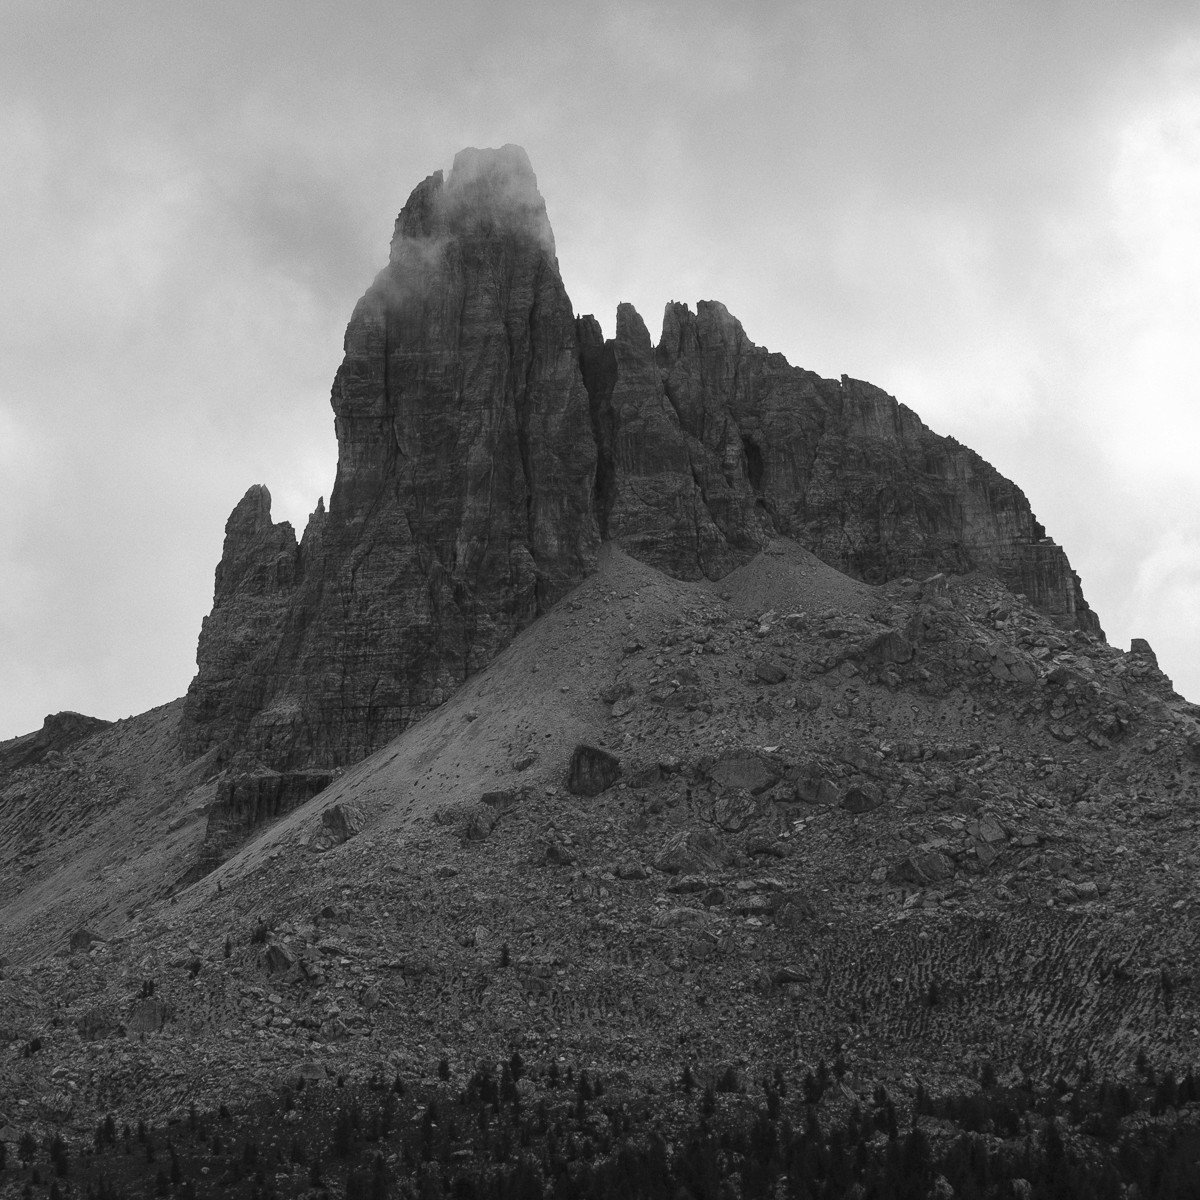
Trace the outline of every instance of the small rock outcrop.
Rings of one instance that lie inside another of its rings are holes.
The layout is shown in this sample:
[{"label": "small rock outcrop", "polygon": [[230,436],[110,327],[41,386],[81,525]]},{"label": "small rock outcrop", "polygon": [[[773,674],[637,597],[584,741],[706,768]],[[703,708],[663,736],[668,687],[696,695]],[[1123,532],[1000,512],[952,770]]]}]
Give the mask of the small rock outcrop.
[{"label": "small rock outcrop", "polygon": [[48,755],[60,754],[78,741],[110,726],[112,722],[71,711],[65,711],[46,716],[41,730],[0,743],[0,770],[34,766],[46,760]]},{"label": "small rock outcrop", "polygon": [[1147,640],[1143,638],[1132,638],[1131,643],[1130,654],[1133,658],[1141,660],[1153,667],[1158,670],[1158,663],[1157,656]]},{"label": "small rock outcrop", "polygon": [[214,869],[256,831],[293,810],[322,791],[334,778],[331,772],[319,770],[279,772],[256,766],[231,770],[218,786],[215,800],[208,814],[205,835],[194,870],[189,878],[199,878]]}]

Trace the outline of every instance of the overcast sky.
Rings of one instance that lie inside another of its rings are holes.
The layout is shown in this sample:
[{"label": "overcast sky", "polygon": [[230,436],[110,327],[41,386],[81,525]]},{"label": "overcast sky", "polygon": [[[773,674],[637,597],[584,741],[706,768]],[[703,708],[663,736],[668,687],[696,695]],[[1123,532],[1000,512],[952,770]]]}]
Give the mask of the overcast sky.
[{"label": "overcast sky", "polygon": [[1050,534],[1064,546],[1112,642],[1146,636],[1181,692],[1200,701],[1200,336],[1200,15],[1194,2],[827,0],[781,3],[349,2],[3,0],[0,40],[0,739],[37,728],[46,713],[70,708],[109,718],[140,712],[186,691],[229,511],[253,482],[271,488],[275,515],[299,526],[331,485],[337,455],[328,396],[352,306],[385,261],[393,220],[412,187],[466,146],[524,145],[547,203],[564,279],[577,311],[595,313],[611,336],[617,302],[633,301],[656,335],[666,301],[723,300],[753,340],[829,377],[845,373],[877,383],[1018,482]]}]

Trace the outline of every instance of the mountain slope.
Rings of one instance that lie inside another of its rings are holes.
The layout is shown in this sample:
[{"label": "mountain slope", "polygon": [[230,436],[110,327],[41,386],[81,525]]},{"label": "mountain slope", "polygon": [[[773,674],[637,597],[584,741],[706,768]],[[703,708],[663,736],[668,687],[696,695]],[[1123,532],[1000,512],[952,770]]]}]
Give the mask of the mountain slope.
[{"label": "mountain slope", "polygon": [[[784,539],[720,581],[680,581],[606,548],[597,571],[432,714],[270,828],[206,878],[106,932],[108,944],[13,971],[1,986],[13,1023],[10,1092],[53,1108],[70,1078],[73,1120],[104,1110],[170,1109],[267,1088],[312,1067],[363,1079],[381,1068],[423,1074],[444,1054],[457,1064],[520,1052],[530,1061],[561,1057],[652,1083],[692,1062],[707,1072],[731,1063],[754,1074],[781,1060],[812,1066],[840,1045],[854,1080],[959,1079],[986,1059],[1036,1072],[1127,1068],[1141,1049],[1155,1062],[1186,1062],[1199,999],[1189,966],[1193,868],[1200,859],[1196,708],[1179,699],[1145,654],[1121,653],[1086,633],[1064,633],[984,575],[873,587],[847,578]],[[594,797],[567,790],[572,753],[583,742],[619,758],[619,780]],[[36,1035],[43,1049],[27,1062],[15,1050]],[[140,1043],[116,1035],[120,1027],[147,1031]]]}]

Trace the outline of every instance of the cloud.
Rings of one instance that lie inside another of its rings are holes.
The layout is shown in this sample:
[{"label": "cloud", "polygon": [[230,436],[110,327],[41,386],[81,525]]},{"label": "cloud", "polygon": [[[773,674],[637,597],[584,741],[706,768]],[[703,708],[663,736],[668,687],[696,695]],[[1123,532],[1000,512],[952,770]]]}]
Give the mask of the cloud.
[{"label": "cloud", "polygon": [[157,6],[114,0],[101,9],[50,3],[5,5],[0,27],[0,496],[7,507],[0,562],[5,585],[0,736],[34,727],[49,710],[71,706],[117,716],[183,692],[229,509],[254,481],[270,486],[278,515],[299,526],[333,479],[334,444],[328,398],[350,309],[385,261],[394,216],[413,186],[464,146],[525,145],[547,202],[565,282],[577,308],[608,321],[622,299],[653,320],[668,298],[723,300],[754,340],[820,372],[871,378],[1015,477],[1083,577],[1084,588],[1115,639],[1146,635],[1181,688],[1200,697],[1197,647],[1173,639],[1193,596],[1195,411],[1197,19],[1193,4],[868,2],[607,4],[571,21],[550,3],[441,5],[244,3]]},{"label": "cloud", "polygon": [[522,147],[510,143],[498,148],[465,148],[456,154],[453,166],[436,198],[439,210],[453,226],[471,228],[482,219],[489,227],[495,221],[523,236],[534,238],[552,257],[555,253],[554,236],[527,152]]}]

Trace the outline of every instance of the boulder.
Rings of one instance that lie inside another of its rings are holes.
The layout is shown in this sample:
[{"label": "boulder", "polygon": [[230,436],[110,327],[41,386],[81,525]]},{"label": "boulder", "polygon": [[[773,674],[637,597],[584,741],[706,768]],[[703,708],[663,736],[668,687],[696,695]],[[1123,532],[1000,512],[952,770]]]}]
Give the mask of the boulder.
[{"label": "boulder", "polygon": [[320,852],[341,844],[362,830],[366,823],[365,813],[356,805],[349,802],[339,802],[331,805],[322,812],[319,824],[309,838],[309,846]]},{"label": "boulder", "polygon": [[852,814],[861,814],[873,811],[881,806],[883,802],[883,795],[881,789],[874,784],[865,781],[852,784],[846,789],[841,800],[841,807]]},{"label": "boulder", "polygon": [[858,645],[853,655],[864,663],[875,665],[908,663],[913,657],[914,651],[912,643],[904,633],[897,629],[888,629],[867,639]]},{"label": "boulder", "polygon": [[1061,663],[1054,666],[1045,676],[1046,683],[1055,687],[1064,688],[1073,685],[1077,687],[1082,686],[1086,681],[1086,676],[1080,671],[1066,664]]},{"label": "boulder", "polygon": [[530,794],[530,789],[525,787],[487,791],[480,796],[480,803],[492,809],[499,815],[508,812],[527,800]]},{"label": "boulder", "polygon": [[205,835],[197,856],[194,877],[199,877],[213,870],[258,832],[316,796],[334,780],[334,772],[322,770],[273,771],[245,755],[232,762],[218,785],[214,801],[207,813]]},{"label": "boulder", "polygon": [[295,1065],[290,1074],[290,1081],[293,1087],[324,1082],[328,1078],[329,1072],[323,1063],[315,1059],[306,1059]]},{"label": "boulder", "polygon": [[711,888],[711,882],[702,876],[694,875],[683,875],[669,883],[666,890],[671,893],[684,894],[706,891]]},{"label": "boulder", "polygon": [[743,790],[753,795],[758,795],[770,788],[777,778],[777,773],[760,758],[751,754],[721,758],[707,772],[710,780],[723,790]]},{"label": "boulder", "polygon": [[754,677],[760,682],[770,685],[780,684],[788,679],[789,673],[787,666],[780,660],[776,658],[763,658],[756,663],[754,669]]},{"label": "boulder", "polygon": [[97,934],[85,927],[81,926],[72,933],[69,940],[69,946],[71,953],[89,950],[93,943],[104,940]]},{"label": "boulder", "polygon": [[116,1031],[118,1024],[116,1016],[106,1006],[96,1006],[88,1009],[77,1018],[75,1024],[76,1030],[84,1041],[101,1039]]},{"label": "boulder", "polygon": [[969,822],[967,826],[968,832],[974,837],[988,844],[1001,844],[1007,841],[1007,835],[997,821],[990,817],[985,817],[981,820]]},{"label": "boulder", "polygon": [[504,810],[481,803],[470,807],[465,816],[460,830],[463,841],[474,842],[485,840],[489,836],[500,820]]},{"label": "boulder", "polygon": [[788,857],[790,850],[789,843],[769,834],[754,834],[747,838],[745,849],[746,854],[752,857],[768,856],[778,858]]},{"label": "boulder", "polygon": [[264,963],[268,974],[284,973],[292,969],[297,964],[297,957],[285,944],[273,941],[267,948],[264,958]]},{"label": "boulder", "polygon": [[794,891],[784,895],[774,913],[775,926],[786,929],[797,929],[816,917],[816,909],[810,898],[802,892]]},{"label": "boulder", "polygon": [[707,830],[684,830],[672,836],[655,857],[653,865],[659,871],[670,874],[689,874],[696,875],[719,870],[731,862],[732,852],[717,834]]},{"label": "boulder", "polygon": [[935,850],[927,850],[905,856],[893,864],[888,872],[888,879],[894,883],[922,887],[947,880],[953,876],[954,866],[944,854]]},{"label": "boulder", "polygon": [[635,860],[627,859],[617,863],[614,872],[617,878],[629,881],[643,880],[649,877],[649,872],[643,864]]},{"label": "boulder", "polygon": [[606,751],[587,744],[580,744],[574,749],[568,770],[567,785],[569,791],[580,796],[596,796],[615,784],[620,774],[620,762],[617,757]]},{"label": "boulder", "polygon": [[825,806],[837,805],[841,798],[841,793],[837,785],[825,775],[816,763],[809,762],[790,769],[788,773],[789,781],[794,783],[796,799],[804,803]]},{"label": "boulder", "polygon": [[799,968],[786,966],[775,969],[772,975],[772,981],[775,986],[783,986],[791,984],[801,984],[809,982],[809,975]]},{"label": "boulder", "polygon": [[574,850],[562,840],[556,837],[550,837],[542,843],[536,859],[543,865],[560,867],[572,865],[577,859]]},{"label": "boulder", "polygon": [[628,786],[634,789],[642,790],[657,786],[664,778],[664,772],[658,764],[652,764],[642,767],[633,772],[628,779]]}]

